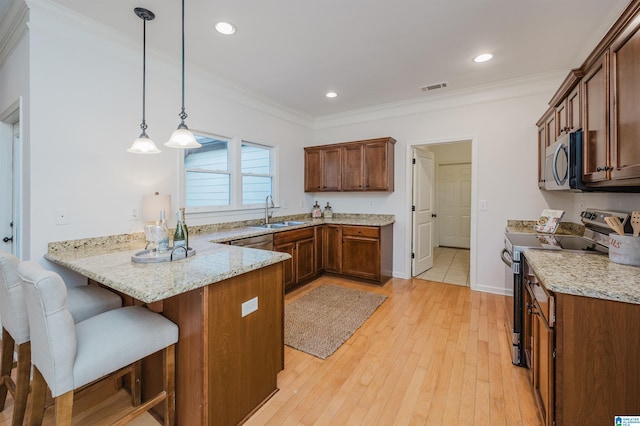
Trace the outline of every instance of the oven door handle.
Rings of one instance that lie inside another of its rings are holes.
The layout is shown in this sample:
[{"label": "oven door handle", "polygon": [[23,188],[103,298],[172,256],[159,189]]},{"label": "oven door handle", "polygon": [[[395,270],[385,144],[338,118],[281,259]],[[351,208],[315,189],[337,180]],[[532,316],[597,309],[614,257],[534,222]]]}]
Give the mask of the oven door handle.
[{"label": "oven door handle", "polygon": [[513,261],[510,254],[506,248],[504,248],[501,252],[501,256],[500,256],[503,263],[507,266],[511,268],[513,265]]}]

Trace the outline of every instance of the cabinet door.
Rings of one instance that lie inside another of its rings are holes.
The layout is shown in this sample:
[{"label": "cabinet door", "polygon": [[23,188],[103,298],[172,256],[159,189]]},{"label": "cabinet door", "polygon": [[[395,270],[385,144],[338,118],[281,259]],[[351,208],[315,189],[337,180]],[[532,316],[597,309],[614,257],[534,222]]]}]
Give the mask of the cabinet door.
[{"label": "cabinet door", "polygon": [[554,351],[554,340],[553,331],[548,325],[541,313],[534,307],[532,318],[532,359],[533,365],[532,370],[534,391],[538,401],[539,407],[543,420],[545,426],[553,426],[555,402],[554,397],[555,382],[554,359],[553,355]]},{"label": "cabinet door", "polygon": [[359,237],[344,235],[342,243],[342,274],[375,281],[380,279],[380,248],[379,239]]},{"label": "cabinet door", "polygon": [[557,140],[556,118],[555,114],[551,114],[547,119],[545,125],[545,138],[548,146],[552,144]]},{"label": "cabinet door", "polygon": [[582,128],[582,106],[580,93],[580,89],[579,85],[567,96],[567,125],[571,133],[577,130]]},{"label": "cabinet door", "polygon": [[315,264],[316,274],[320,274],[324,268],[323,259],[323,255],[324,247],[323,249],[324,237],[324,224],[319,226],[315,226],[314,230],[315,236]]},{"label": "cabinet door", "polygon": [[324,262],[324,268],[326,272],[341,273],[342,271],[342,225],[333,225],[327,224],[325,227],[324,250],[324,254],[323,258]]},{"label": "cabinet door", "polygon": [[305,177],[305,192],[317,192],[322,190],[322,179],[321,156],[321,151],[317,149],[312,150],[305,150],[305,167],[304,171]]},{"label": "cabinet door", "polygon": [[556,119],[555,118],[556,130],[556,139],[562,135],[568,132],[569,128],[568,123],[568,101],[566,98],[556,109],[555,113]]},{"label": "cabinet door", "polygon": [[322,176],[322,182],[323,180],[322,189],[324,191],[341,191],[341,153],[342,151],[340,147],[332,147],[321,150]]},{"label": "cabinet door", "polygon": [[608,162],[607,158],[609,141],[608,116],[608,68],[607,61],[608,55],[606,52],[586,74],[582,81],[583,119],[583,152],[584,157],[583,182],[595,182],[607,179]]},{"label": "cabinet door", "polygon": [[611,165],[611,179],[624,179],[640,177],[640,23],[636,23],[623,32],[613,43],[611,49],[611,73],[610,77],[612,94],[611,123],[611,146],[610,153]]},{"label": "cabinet door", "polygon": [[295,271],[296,267],[295,262],[295,243],[288,243],[274,246],[274,251],[276,251],[290,254],[291,258],[283,262],[283,275],[285,290],[290,287],[296,284],[296,280]]},{"label": "cabinet door", "polygon": [[296,284],[314,276],[315,274],[315,245],[314,238],[311,238],[296,242],[295,258],[296,268]]},{"label": "cabinet door", "polygon": [[546,134],[545,125],[543,124],[538,127],[538,185],[541,189],[545,187],[545,178],[546,156],[546,145],[547,147],[546,138]]},{"label": "cabinet door", "polygon": [[364,186],[363,179],[364,181],[364,152],[362,144],[351,144],[343,146],[342,151],[343,158],[342,160],[342,191],[362,191]]},{"label": "cabinet door", "polygon": [[393,150],[394,146],[389,142],[381,141],[379,142],[372,142],[364,144],[364,177],[365,191],[393,191]]}]

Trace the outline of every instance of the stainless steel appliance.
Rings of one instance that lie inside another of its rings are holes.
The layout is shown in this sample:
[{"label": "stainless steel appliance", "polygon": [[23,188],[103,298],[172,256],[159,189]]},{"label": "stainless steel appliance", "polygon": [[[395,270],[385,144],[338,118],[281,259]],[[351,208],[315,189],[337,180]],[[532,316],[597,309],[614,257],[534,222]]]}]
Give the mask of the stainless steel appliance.
[{"label": "stainless steel appliance", "polygon": [[546,148],[545,175],[545,190],[565,190],[579,192],[587,189],[582,181],[583,165],[583,144],[582,131],[581,130],[564,135]]},{"label": "stainless steel appliance", "polygon": [[525,233],[505,233],[505,247],[500,256],[506,266],[506,282],[513,284],[513,309],[510,313],[510,323],[512,346],[512,363],[516,365],[525,366],[523,347],[521,336],[524,317],[522,302],[523,283],[522,252],[529,249],[564,250],[597,254],[608,254],[608,234],[612,231],[603,219],[607,216],[618,216],[628,232],[630,232],[630,215],[626,213],[592,209],[581,212],[581,220],[585,227],[584,236]]}]

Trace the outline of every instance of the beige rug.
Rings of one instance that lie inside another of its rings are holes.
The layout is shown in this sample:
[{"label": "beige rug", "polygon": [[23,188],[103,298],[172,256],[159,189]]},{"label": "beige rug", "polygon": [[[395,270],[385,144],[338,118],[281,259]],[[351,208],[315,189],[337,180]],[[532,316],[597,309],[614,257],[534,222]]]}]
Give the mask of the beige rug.
[{"label": "beige rug", "polygon": [[310,354],[322,359],[325,359],[338,349],[374,312],[385,300],[386,296],[374,293],[325,284],[315,289],[285,306],[285,344],[291,347]]}]

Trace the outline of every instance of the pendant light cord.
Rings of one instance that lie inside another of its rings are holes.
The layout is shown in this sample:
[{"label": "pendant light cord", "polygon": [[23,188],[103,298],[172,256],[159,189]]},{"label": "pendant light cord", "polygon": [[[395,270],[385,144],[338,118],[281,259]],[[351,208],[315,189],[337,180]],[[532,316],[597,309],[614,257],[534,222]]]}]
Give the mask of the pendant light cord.
[{"label": "pendant light cord", "polygon": [[147,126],[145,118],[146,102],[146,21],[148,20],[143,18],[143,94],[142,107],[143,111],[142,116],[142,121],[140,126],[143,135],[146,135],[146,130],[148,126]]},{"label": "pendant light cord", "polygon": [[185,27],[184,23],[185,17],[185,0],[182,0],[182,102],[181,113],[178,115],[181,119],[181,125],[185,125],[184,121],[187,117],[185,110],[185,49]]}]

